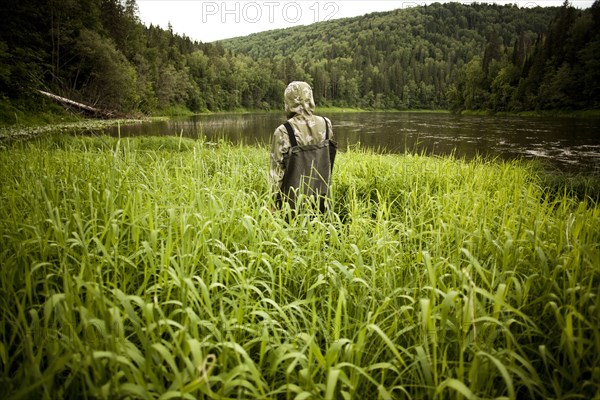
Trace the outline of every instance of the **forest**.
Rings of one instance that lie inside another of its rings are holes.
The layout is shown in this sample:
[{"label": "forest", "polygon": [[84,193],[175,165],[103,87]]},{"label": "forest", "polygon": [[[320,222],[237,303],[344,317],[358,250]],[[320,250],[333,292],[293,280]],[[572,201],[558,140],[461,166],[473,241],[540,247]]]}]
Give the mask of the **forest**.
[{"label": "forest", "polygon": [[203,43],[159,27],[142,25],[135,0],[5,0],[0,9],[0,122],[14,123],[15,115],[45,110],[52,100],[41,99],[38,90],[45,90],[83,103],[129,115],[250,109],[265,110],[280,108],[283,89],[290,80],[306,80],[314,86],[315,99],[320,106],[355,107],[369,109],[437,109],[503,111],[573,109],[595,109],[600,105],[600,4],[597,0],[590,9],[576,9],[566,1],[561,8],[521,8],[515,5],[440,3],[317,23],[310,25],[270,31],[212,43]]}]

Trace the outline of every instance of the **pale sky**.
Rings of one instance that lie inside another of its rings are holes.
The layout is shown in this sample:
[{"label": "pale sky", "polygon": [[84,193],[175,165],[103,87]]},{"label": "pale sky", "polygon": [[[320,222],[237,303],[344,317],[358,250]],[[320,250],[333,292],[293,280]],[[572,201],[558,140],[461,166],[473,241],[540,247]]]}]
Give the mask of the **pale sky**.
[{"label": "pale sky", "polygon": [[[429,0],[374,0],[299,0],[293,1],[269,0],[137,0],[140,19],[146,25],[154,24],[166,29],[170,22],[174,32],[186,35],[192,39],[204,42],[210,42],[222,39],[247,35],[252,33],[313,23],[326,20],[357,16],[378,11],[386,11],[433,3]],[[520,7],[551,6],[561,6],[565,0],[524,0],[518,1],[490,0],[486,3],[505,4],[516,4]],[[587,8],[593,4],[593,0],[571,0],[571,4],[578,8]],[[470,4],[474,2],[464,0],[459,3]]]}]

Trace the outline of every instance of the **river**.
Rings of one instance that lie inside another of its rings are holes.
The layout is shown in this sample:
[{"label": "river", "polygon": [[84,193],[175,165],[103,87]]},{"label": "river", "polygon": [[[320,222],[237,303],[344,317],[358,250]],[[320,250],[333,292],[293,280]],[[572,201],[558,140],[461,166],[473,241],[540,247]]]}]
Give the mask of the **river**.
[{"label": "river", "polygon": [[[564,171],[600,175],[600,118],[464,116],[441,113],[413,112],[337,112],[326,114],[332,121],[336,140],[341,150],[358,145],[384,153],[418,152],[433,155],[444,155],[453,154],[457,157],[473,158],[479,156],[507,159],[519,158],[544,160],[550,168],[557,168]],[[268,144],[275,128],[285,120],[282,113],[264,113],[200,115],[166,121],[120,126],[120,136],[161,135],[172,135],[196,138],[204,137],[208,142],[223,138],[235,143],[256,144]],[[116,127],[108,129],[107,134],[119,135]]]}]

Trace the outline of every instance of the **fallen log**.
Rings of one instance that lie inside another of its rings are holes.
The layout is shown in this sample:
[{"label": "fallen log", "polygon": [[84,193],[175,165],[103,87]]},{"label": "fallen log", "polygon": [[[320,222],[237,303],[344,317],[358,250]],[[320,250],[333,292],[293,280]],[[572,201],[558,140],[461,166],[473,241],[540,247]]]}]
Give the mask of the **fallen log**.
[{"label": "fallen log", "polygon": [[112,118],[121,117],[115,112],[101,109],[90,106],[86,104],[80,103],[67,98],[63,97],[47,92],[40,90],[38,90],[39,93],[52,99],[60,103],[67,108],[75,108],[88,113],[105,118]]}]

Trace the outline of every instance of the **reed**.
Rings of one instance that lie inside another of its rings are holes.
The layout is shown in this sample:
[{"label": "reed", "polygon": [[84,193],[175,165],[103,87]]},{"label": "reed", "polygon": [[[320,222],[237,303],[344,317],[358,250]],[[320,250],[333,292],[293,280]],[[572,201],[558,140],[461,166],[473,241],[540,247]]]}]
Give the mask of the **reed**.
[{"label": "reed", "polygon": [[357,148],[338,155],[332,190],[334,210],[323,216],[306,211],[289,220],[285,211],[272,213],[267,179],[268,149],[174,138],[84,138],[65,135],[8,145],[0,154],[0,302],[0,398],[279,398],[283,399],[420,398],[591,398],[600,396],[600,267],[600,206],[590,198],[572,196],[569,191],[548,193],[534,167],[516,162],[469,161],[414,155],[378,155]]}]

